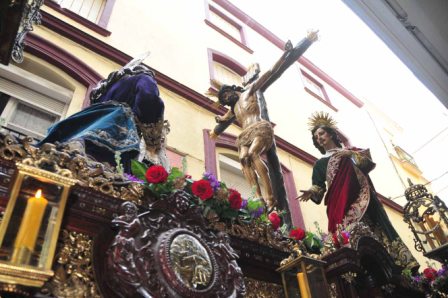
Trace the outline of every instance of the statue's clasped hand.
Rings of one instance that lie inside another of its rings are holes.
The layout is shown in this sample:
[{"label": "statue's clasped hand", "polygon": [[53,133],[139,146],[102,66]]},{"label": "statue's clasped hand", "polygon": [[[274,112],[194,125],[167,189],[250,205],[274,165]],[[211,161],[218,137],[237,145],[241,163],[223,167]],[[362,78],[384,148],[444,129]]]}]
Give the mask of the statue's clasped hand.
[{"label": "statue's clasped hand", "polygon": [[341,157],[351,157],[353,154],[354,153],[350,150],[342,150],[336,153],[336,154]]}]

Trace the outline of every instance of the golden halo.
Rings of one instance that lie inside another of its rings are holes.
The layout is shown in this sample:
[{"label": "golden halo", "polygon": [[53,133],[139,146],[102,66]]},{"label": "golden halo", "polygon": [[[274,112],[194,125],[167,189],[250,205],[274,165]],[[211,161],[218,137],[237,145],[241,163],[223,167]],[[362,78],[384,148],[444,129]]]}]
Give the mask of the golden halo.
[{"label": "golden halo", "polygon": [[329,113],[320,111],[322,112],[317,112],[313,113],[309,119],[308,124],[310,132],[311,131],[320,126],[325,126],[334,129],[338,128],[336,126],[337,122],[329,115]]}]

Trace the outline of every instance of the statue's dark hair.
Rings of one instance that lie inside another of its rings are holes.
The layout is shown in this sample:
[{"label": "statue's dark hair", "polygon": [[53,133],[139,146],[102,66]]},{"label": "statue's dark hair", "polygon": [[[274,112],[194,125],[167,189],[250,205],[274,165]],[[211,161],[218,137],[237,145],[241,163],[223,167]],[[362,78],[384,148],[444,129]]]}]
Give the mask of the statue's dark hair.
[{"label": "statue's dark hair", "polygon": [[144,73],[154,78],[154,72],[144,65],[140,64],[130,68],[123,68],[117,71],[111,72],[107,78],[100,81],[95,88],[91,90],[90,96],[90,100],[92,104],[96,103],[103,94],[105,94],[108,89],[115,83],[122,78],[126,76],[132,76]]},{"label": "statue's dark hair", "polygon": [[232,91],[243,92],[245,89],[242,87],[234,85],[223,85],[220,89],[218,93],[218,99],[220,104],[224,105],[226,104],[224,101],[224,94],[227,92]]},{"label": "statue's dark hair", "polygon": [[318,144],[317,140],[315,136],[315,132],[320,128],[326,131],[330,136],[333,141],[337,147],[342,148],[342,142],[340,139],[338,132],[334,129],[327,126],[317,126],[311,131],[312,135],[312,138],[314,146],[323,154],[326,152],[324,148]]}]

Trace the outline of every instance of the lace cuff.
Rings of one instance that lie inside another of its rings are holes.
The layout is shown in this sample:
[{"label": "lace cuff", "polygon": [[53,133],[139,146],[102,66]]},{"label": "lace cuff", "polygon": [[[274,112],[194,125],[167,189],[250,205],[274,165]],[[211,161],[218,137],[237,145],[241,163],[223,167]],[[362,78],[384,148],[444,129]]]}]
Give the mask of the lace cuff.
[{"label": "lace cuff", "polygon": [[144,140],[147,147],[155,148],[156,150],[160,150],[165,141],[166,136],[170,130],[170,126],[168,120],[160,120],[155,123],[150,123],[146,124],[141,122],[136,118],[135,118],[138,129],[141,136]]},{"label": "lace cuff", "polygon": [[309,190],[311,193],[311,200],[317,204],[320,204],[321,200],[322,201],[325,191],[325,189],[317,185],[313,185]]}]

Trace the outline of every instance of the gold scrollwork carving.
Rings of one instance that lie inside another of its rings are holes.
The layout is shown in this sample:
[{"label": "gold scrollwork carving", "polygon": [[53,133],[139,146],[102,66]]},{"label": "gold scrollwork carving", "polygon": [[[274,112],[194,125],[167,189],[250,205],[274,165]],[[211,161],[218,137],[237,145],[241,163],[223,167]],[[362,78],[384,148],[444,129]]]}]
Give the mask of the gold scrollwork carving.
[{"label": "gold scrollwork carving", "polygon": [[355,280],[357,276],[357,273],[351,272],[350,271],[348,272],[341,275],[341,276],[348,284],[352,284]]},{"label": "gold scrollwork carving", "polygon": [[337,292],[337,287],[336,283],[331,283],[329,286],[329,290],[330,298],[336,298],[338,297]]},{"label": "gold scrollwork carving", "polygon": [[33,147],[31,138],[27,137],[20,140],[9,134],[0,134],[0,158],[20,163],[26,166],[44,169],[61,176],[78,180],[78,184],[82,186],[87,186],[106,194],[121,199],[138,203],[143,196],[143,186],[137,183],[128,181],[121,175],[116,173],[113,168],[104,165],[89,158],[79,147],[67,145],[57,147],[56,145],[48,143],[44,144],[39,148]]},{"label": "gold scrollwork carving", "polygon": [[277,298],[283,296],[283,289],[281,285],[253,279],[245,277],[244,282],[246,286],[246,293],[245,298]]},{"label": "gold scrollwork carving", "polygon": [[54,267],[55,276],[48,281],[41,290],[41,294],[50,295],[57,297],[68,297],[66,298],[78,297],[101,298],[99,293],[93,276],[92,259],[91,250],[92,252],[92,238],[84,234],[71,231],[63,230],[61,244],[59,242],[56,259],[57,261]]},{"label": "gold scrollwork carving", "polygon": [[292,248],[291,244],[287,241],[284,240],[281,234],[273,230],[271,226],[265,224],[254,222],[247,224],[239,224],[235,223],[229,226],[222,222],[215,221],[210,223],[211,228],[215,229],[219,231],[225,232],[233,236],[251,241],[282,251],[286,252],[290,252]]}]

